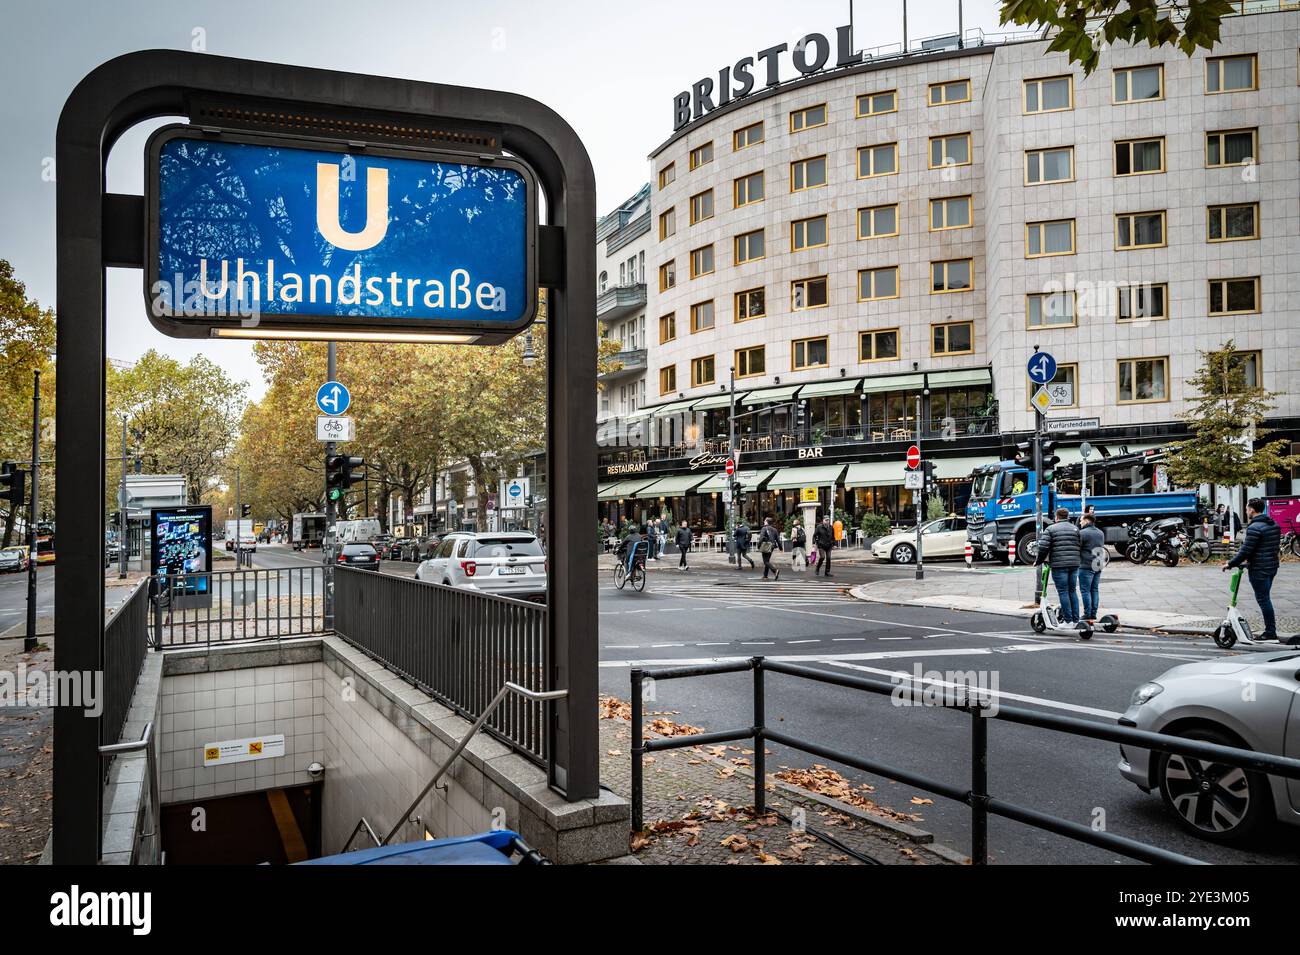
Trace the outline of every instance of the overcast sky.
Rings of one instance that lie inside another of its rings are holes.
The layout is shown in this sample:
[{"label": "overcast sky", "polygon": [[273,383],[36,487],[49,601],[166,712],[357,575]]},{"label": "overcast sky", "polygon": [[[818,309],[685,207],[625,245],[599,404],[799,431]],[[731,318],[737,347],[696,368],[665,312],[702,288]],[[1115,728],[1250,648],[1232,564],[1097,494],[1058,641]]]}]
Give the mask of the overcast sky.
[{"label": "overcast sky", "polygon": [[[442,0],[220,0],[0,0],[0,257],[9,259],[33,296],[54,306],[54,185],[43,177],[52,158],[57,117],[67,95],[83,75],[112,56],[144,48],[203,49],[208,53],[524,93],[555,108],[580,134],[594,160],[601,212],[607,211],[649,179],[648,152],[671,133],[671,97],[691,83],[761,49],[814,32],[830,35],[849,20],[849,0],[752,0],[744,4],[661,1],[654,4],[580,0],[446,2]],[[182,359],[200,351],[251,383],[253,395],[261,395],[262,383],[248,343],[170,339],[155,331],[146,319],[138,272],[113,269],[109,282],[108,354],[129,362],[151,346]],[[857,0],[854,9],[857,47],[865,49],[900,42],[902,0]],[[115,147],[109,166],[109,189],[137,194],[143,191],[143,145],[151,126],[135,130]],[[908,5],[909,35],[914,39],[957,31],[957,0],[911,0]],[[965,0],[965,25],[998,33],[996,0]],[[784,57],[782,78],[794,73]]]}]

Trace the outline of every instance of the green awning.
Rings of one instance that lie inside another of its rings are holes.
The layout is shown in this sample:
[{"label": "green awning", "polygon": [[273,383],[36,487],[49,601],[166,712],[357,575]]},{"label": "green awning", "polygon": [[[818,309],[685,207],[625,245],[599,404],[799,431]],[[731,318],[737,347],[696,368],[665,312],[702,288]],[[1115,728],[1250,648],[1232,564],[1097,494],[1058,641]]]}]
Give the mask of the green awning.
[{"label": "green awning", "polygon": [[[743,485],[746,491],[753,491],[767,479],[775,473],[775,469],[764,469],[757,471],[741,471],[737,473],[736,480]],[[695,489],[697,494],[725,491],[727,483],[727,476],[724,471],[719,471]]]},{"label": "green awning", "polygon": [[996,463],[996,456],[966,457],[936,457],[932,459],[935,464],[935,474],[938,479],[956,479],[969,478],[974,469],[986,464]]},{"label": "green awning", "polygon": [[896,461],[883,461],[861,462],[850,464],[844,482],[846,488],[902,485],[906,465],[901,459]]},{"label": "green awning", "polygon": [[803,386],[799,396],[801,400],[819,397],[827,397],[851,394],[856,391],[862,379],[856,378],[852,379],[815,383]]},{"label": "green awning", "polygon": [[645,487],[638,489],[635,496],[640,499],[663,497],[670,497],[683,495],[693,489],[707,478],[707,474],[696,473],[689,475],[680,475],[663,478]]},{"label": "green awning", "polygon": [[863,383],[863,394],[869,394],[897,390],[918,390],[924,387],[924,374],[910,374],[878,377],[865,379]]},{"label": "green awning", "polygon": [[631,496],[634,491],[655,482],[655,478],[643,476],[635,479],[621,481],[609,485],[605,485],[603,489],[598,488],[597,497],[598,501],[614,500]]},{"label": "green awning", "polygon": [[694,404],[697,399],[687,399],[682,401],[672,402],[646,409],[648,413],[658,417],[664,415],[682,412],[688,409]]},{"label": "green awning", "polygon": [[[730,406],[731,398],[729,393],[726,394],[714,395],[700,400],[694,406],[692,410],[698,411],[716,409]],[[743,404],[743,393],[737,393],[736,398],[737,404]]]},{"label": "green awning", "polygon": [[928,373],[928,386],[932,389],[940,387],[957,387],[962,386],[991,384],[991,372],[988,367],[982,368],[934,372]]},{"label": "green awning", "polygon": [[737,403],[748,405],[787,401],[792,398],[800,386],[795,385],[762,389],[750,392],[743,401]]},{"label": "green awning", "polygon": [[767,485],[767,490],[776,490],[809,487],[819,487],[837,484],[844,469],[844,464],[797,467],[787,467],[779,469]]}]

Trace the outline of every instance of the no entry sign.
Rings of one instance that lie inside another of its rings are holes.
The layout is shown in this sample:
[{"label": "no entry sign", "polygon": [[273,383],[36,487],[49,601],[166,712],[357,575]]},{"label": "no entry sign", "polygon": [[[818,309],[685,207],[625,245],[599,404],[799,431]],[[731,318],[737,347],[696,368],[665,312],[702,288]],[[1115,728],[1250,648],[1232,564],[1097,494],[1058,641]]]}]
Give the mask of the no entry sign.
[{"label": "no entry sign", "polygon": [[906,461],[908,468],[914,469],[919,466],[921,459],[920,449],[915,444],[908,448],[906,455]]}]

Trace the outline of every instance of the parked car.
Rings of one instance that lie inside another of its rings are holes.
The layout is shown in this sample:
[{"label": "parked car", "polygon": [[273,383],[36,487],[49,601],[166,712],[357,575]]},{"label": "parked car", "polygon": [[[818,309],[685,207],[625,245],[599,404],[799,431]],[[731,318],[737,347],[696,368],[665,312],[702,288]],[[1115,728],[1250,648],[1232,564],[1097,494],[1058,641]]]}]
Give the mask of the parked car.
[{"label": "parked car", "polygon": [[375,548],[381,560],[387,557],[391,549],[397,542],[391,535],[381,535],[380,537],[374,538],[371,542]]},{"label": "parked car", "polygon": [[15,572],[28,570],[30,560],[27,548],[22,546],[11,546],[0,549],[0,572]]},{"label": "parked car", "polygon": [[481,533],[457,532],[443,538],[431,557],[422,561],[416,572],[416,578],[423,581],[499,595],[544,601],[547,585],[547,562],[538,537],[528,532],[500,533]]},{"label": "parked car", "polygon": [[[944,557],[963,557],[967,541],[967,518],[954,516],[933,520],[922,525],[923,543],[923,555],[925,559]],[[876,539],[871,548],[873,557],[880,560],[887,560],[897,564],[910,564],[916,561],[916,534],[914,529],[897,531]]]},{"label": "parked car", "polygon": [[[1204,660],[1177,666],[1135,689],[1130,706],[1118,722],[1123,726],[1300,759],[1300,650],[1280,650]],[[1160,753],[1120,746],[1119,772],[1146,793],[1156,791],[1182,827],[1207,840],[1223,843],[1239,842],[1271,818],[1300,826],[1300,780],[1289,780],[1174,754]]]},{"label": "parked car", "polygon": [[378,571],[380,566],[380,559],[376,548],[369,542],[364,543],[352,542],[343,544],[338,555],[335,560],[337,564],[351,567]]}]

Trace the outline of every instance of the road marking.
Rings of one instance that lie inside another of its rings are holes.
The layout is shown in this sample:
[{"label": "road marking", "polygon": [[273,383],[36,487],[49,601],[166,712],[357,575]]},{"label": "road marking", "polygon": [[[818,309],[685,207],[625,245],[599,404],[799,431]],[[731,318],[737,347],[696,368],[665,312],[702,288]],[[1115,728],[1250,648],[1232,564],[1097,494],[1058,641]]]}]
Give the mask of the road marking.
[{"label": "road marking", "polygon": [[805,639],[803,640],[791,640],[786,642],[792,645],[797,644],[801,644],[814,643],[821,642],[820,639]]},{"label": "road marking", "polygon": [[913,639],[911,636],[901,636],[899,637],[879,637],[878,639],[881,641],[905,641]]},{"label": "road marking", "polygon": [[865,637],[851,637],[847,638],[832,638],[832,642],[861,642],[865,640]]},{"label": "road marking", "polygon": [[651,648],[680,648],[686,645],[682,643],[668,643],[666,644],[657,644],[651,645]]},{"label": "road marking", "polygon": [[[865,661],[891,659],[916,659],[936,657],[992,656],[995,652],[994,648],[981,647],[965,648],[945,648],[923,650],[876,651],[853,653],[790,655],[769,655],[768,659],[780,662],[797,663],[835,663],[845,661]],[[748,660],[746,656],[720,656],[712,657],[643,659],[636,660],[600,661],[600,667],[627,667],[682,666],[737,662]],[[1087,645],[1073,644],[1046,644],[1035,643],[1021,645],[1020,649],[1033,650],[1068,650],[1087,649]]]},{"label": "road marking", "polygon": [[605,645],[605,649],[639,649],[641,645]]}]

